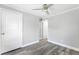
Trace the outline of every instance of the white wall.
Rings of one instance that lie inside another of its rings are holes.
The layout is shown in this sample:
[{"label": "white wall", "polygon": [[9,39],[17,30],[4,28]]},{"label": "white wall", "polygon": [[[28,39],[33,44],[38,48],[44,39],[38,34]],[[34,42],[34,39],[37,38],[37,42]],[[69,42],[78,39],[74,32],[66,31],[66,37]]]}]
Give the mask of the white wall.
[{"label": "white wall", "polygon": [[23,45],[25,45],[39,40],[39,33],[40,29],[38,28],[40,28],[40,24],[39,17],[34,16],[30,14],[26,14],[28,13],[24,14],[23,15]]},{"label": "white wall", "polygon": [[78,48],[79,48],[79,9],[75,10],[59,15],[54,17],[52,17],[50,18],[48,22],[49,26],[48,25],[49,29],[49,39],[50,41],[59,43],[73,47]]}]

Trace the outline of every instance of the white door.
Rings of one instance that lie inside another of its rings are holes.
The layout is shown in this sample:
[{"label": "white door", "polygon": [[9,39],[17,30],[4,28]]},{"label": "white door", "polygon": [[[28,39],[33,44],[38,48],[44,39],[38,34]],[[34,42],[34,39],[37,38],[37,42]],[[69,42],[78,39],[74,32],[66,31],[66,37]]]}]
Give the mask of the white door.
[{"label": "white door", "polygon": [[48,20],[46,19],[44,20],[43,21],[43,37],[44,39],[48,38]]},{"label": "white door", "polygon": [[21,47],[22,43],[22,24],[21,19],[22,21],[22,15],[19,13],[13,12],[15,11],[7,10],[3,10],[2,24],[2,44],[3,52],[6,52],[17,48]]},{"label": "white door", "polygon": [[1,7],[0,9],[0,55],[2,51],[2,43],[1,45],[2,41],[1,33],[2,29],[1,31],[2,25],[2,20],[1,19],[2,19],[1,15],[2,17]]}]

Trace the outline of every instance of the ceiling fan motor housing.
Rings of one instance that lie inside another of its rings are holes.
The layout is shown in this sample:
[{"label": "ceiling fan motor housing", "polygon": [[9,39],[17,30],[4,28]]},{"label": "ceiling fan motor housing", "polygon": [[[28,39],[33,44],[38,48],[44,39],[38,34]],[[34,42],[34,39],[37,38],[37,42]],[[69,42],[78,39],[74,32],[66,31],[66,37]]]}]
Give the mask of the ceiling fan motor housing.
[{"label": "ceiling fan motor housing", "polygon": [[43,7],[44,10],[48,10],[48,5],[46,4],[44,4]]}]

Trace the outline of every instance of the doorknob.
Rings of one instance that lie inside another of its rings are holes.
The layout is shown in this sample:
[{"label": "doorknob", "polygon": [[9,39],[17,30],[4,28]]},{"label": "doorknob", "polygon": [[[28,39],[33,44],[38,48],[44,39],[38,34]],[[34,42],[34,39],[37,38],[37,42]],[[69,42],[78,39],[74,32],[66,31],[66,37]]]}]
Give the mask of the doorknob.
[{"label": "doorknob", "polygon": [[5,35],[5,33],[1,33],[1,35]]}]

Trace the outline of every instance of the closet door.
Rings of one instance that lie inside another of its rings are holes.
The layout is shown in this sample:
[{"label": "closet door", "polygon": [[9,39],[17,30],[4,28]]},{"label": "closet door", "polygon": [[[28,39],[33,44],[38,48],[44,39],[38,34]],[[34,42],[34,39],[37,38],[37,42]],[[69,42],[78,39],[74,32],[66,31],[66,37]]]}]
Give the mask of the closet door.
[{"label": "closet door", "polygon": [[2,46],[1,42],[2,44],[2,38],[1,33],[2,29],[1,31],[2,27],[2,19],[1,21],[2,17],[1,7],[0,10],[0,55],[2,51]]},{"label": "closet door", "polygon": [[11,10],[4,9],[3,11],[2,24],[2,40],[3,52],[7,52],[8,51],[21,47],[22,43],[22,14],[15,12]]}]

